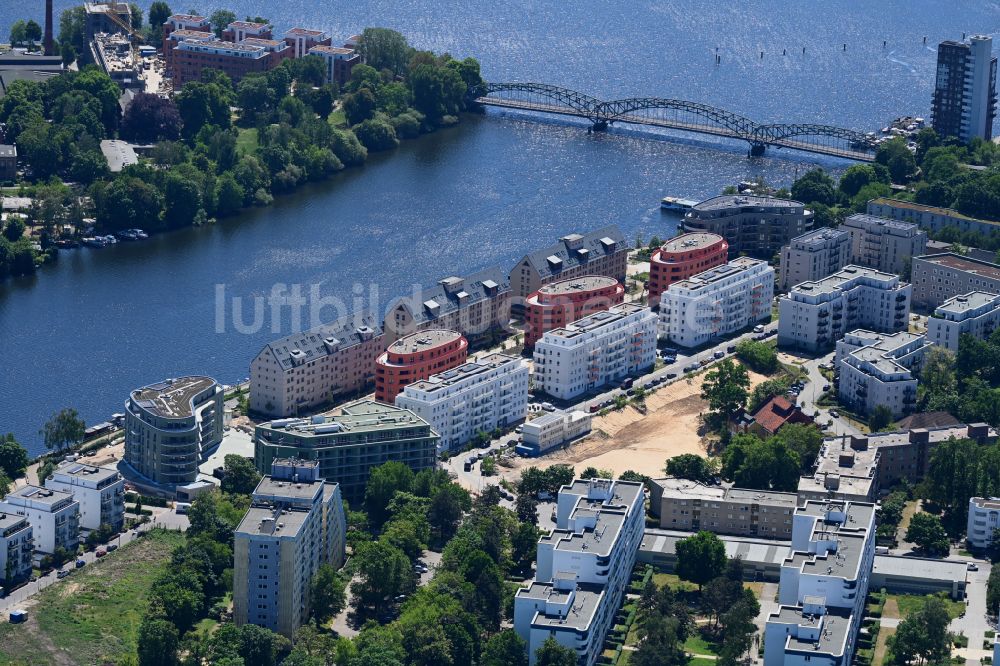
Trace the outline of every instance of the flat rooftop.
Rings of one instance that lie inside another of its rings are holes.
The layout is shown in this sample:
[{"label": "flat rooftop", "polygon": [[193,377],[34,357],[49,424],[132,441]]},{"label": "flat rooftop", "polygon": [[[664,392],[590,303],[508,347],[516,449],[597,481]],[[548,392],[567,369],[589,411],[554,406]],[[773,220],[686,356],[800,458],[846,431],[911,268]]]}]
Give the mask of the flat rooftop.
[{"label": "flat rooftop", "polygon": [[181,41],[176,48],[179,50],[198,50],[213,49],[219,52],[244,53],[253,54],[257,57],[263,57],[266,53],[265,49],[261,46],[250,44],[244,42],[238,43],[230,42],[214,39],[200,41]]},{"label": "flat rooftop", "polygon": [[427,351],[455,341],[462,337],[460,332],[442,329],[429,329],[408,335],[394,342],[389,346],[387,351],[398,354],[412,354]]},{"label": "flat rooftop", "polygon": [[233,21],[226,27],[232,29],[260,29],[268,27],[269,23],[241,21]]},{"label": "flat rooftop", "polygon": [[301,437],[367,433],[391,429],[419,427],[429,427],[427,422],[408,410],[385,404],[367,400],[363,400],[340,408],[329,414],[303,418],[280,419],[258,425],[257,432],[269,432],[276,437],[285,432]]},{"label": "flat rooftop", "polygon": [[967,257],[953,253],[944,253],[933,255],[925,255],[913,258],[916,260],[962,271],[994,280],[1000,280],[1000,265]]},{"label": "flat rooftop", "polygon": [[823,228],[814,229],[792,239],[790,245],[807,249],[825,246],[828,241],[832,240],[849,239],[850,234],[844,230],[822,227]]},{"label": "flat rooftop", "polygon": [[813,654],[821,654],[840,655],[844,652],[850,627],[850,616],[845,613],[836,613],[827,608],[827,615],[819,616],[805,614],[800,607],[781,606],[777,612],[771,614],[767,619],[785,623],[792,623],[805,627],[822,627],[817,640],[805,640],[789,636],[787,645],[788,649]]},{"label": "flat rooftop", "polygon": [[561,616],[557,614],[548,615],[538,611],[532,622],[532,627],[539,627],[554,631],[563,630],[575,630],[582,631],[588,628],[604,594],[604,586],[590,584],[578,584],[575,593],[572,606],[566,616]]},{"label": "flat rooftop", "polygon": [[877,555],[874,559],[873,574],[892,576],[948,581],[966,581],[967,573],[967,562],[912,557],[885,555]]},{"label": "flat rooftop", "polygon": [[595,313],[575,321],[562,328],[555,329],[544,334],[543,340],[549,336],[565,338],[573,338],[609,325],[621,320],[637,312],[649,309],[633,303],[624,303],[612,307],[608,310]]},{"label": "flat rooftop", "polygon": [[63,474],[74,477],[88,480],[99,484],[104,481],[113,478],[120,477],[118,470],[112,467],[100,467],[77,462],[63,462],[55,469],[55,473]]},{"label": "flat rooftop", "polygon": [[[790,542],[786,540],[765,539],[758,537],[746,537],[717,534],[724,545],[727,558],[737,557],[749,564],[757,564],[770,565],[775,568],[780,567],[788,553]],[[646,528],[640,547],[640,552],[656,553],[668,555],[676,555],[676,543],[691,536],[693,532],[652,528]]]},{"label": "flat rooftop", "polygon": [[916,212],[974,221],[980,222],[986,224],[1000,224],[996,222],[974,218],[963,214],[953,209],[930,206],[913,202],[889,198],[877,198],[868,203],[870,204],[895,207]]},{"label": "flat rooftop", "polygon": [[168,18],[168,22],[170,21],[193,22],[198,23],[208,21],[207,17],[198,15],[188,14],[173,14]]},{"label": "flat rooftop", "polygon": [[521,358],[499,353],[493,353],[466,363],[462,365],[431,376],[425,380],[418,381],[405,387],[404,392],[408,389],[430,392],[434,392],[448,388],[478,375],[484,374],[497,368],[510,364],[520,364]]},{"label": "flat rooftop", "polygon": [[845,224],[853,226],[861,226],[868,227],[870,231],[875,228],[879,228],[890,231],[909,232],[919,229],[918,224],[864,213],[856,213],[846,217]]},{"label": "flat rooftop", "polygon": [[948,299],[935,310],[936,313],[945,314],[950,314],[959,316],[973,310],[993,304],[996,307],[1000,307],[1000,296],[992,293],[979,291],[969,292],[970,293],[954,296]]},{"label": "flat rooftop", "polygon": [[12,491],[5,496],[5,502],[15,498],[21,498],[52,507],[61,503],[67,502],[73,500],[73,494],[68,492],[54,490],[30,484]]},{"label": "flat rooftop", "polygon": [[666,477],[652,480],[657,485],[664,490],[664,496],[715,501],[727,501],[774,505],[792,508],[796,506],[797,497],[795,493],[775,492],[720,486],[712,486],[694,481],[670,477]]},{"label": "flat rooftop", "polygon": [[0,157],[16,157],[16,149],[14,145],[6,144],[0,144]]},{"label": "flat rooftop", "polygon": [[356,53],[354,49],[342,47],[336,47],[325,45],[318,45],[310,48],[308,53],[325,53],[335,55],[348,55]]},{"label": "flat rooftop", "polygon": [[722,237],[716,234],[704,232],[693,232],[680,235],[664,243],[660,248],[663,252],[670,253],[683,253],[708,247],[724,241]]},{"label": "flat rooftop", "polygon": [[236,529],[236,535],[243,534],[252,536],[295,537],[301,530],[310,512],[302,510],[280,510],[266,506],[251,506]]},{"label": "flat rooftop", "polygon": [[855,282],[863,278],[867,278],[886,283],[886,285],[899,281],[899,276],[856,265],[850,265],[820,280],[804,282],[792,288],[790,294],[793,295],[797,293],[806,294],[832,293],[854,286]]},{"label": "flat rooftop", "polygon": [[195,397],[202,392],[217,384],[211,377],[199,376],[189,376],[170,380],[150,385],[132,392],[131,396],[137,405],[158,416],[165,418],[185,418],[193,415],[192,404]]},{"label": "flat rooftop", "polygon": [[760,266],[766,266],[767,262],[749,257],[739,257],[727,263],[708,269],[689,278],[670,285],[669,290],[699,290],[734,276],[748,271]]},{"label": "flat rooftop", "polygon": [[325,32],[321,30],[309,29],[298,27],[290,29],[284,34],[287,36],[294,36],[317,37],[326,36]]},{"label": "flat rooftop", "polygon": [[975,497],[970,500],[977,507],[983,509],[1000,510],[1000,498],[979,498]]},{"label": "flat rooftop", "polygon": [[613,287],[618,284],[617,280],[611,277],[590,275],[556,282],[544,285],[539,289],[539,293],[549,296],[554,296],[581,293]]},{"label": "flat rooftop", "polygon": [[276,479],[268,475],[264,475],[254,491],[254,495],[285,498],[294,501],[310,501],[314,498],[324,485],[323,481],[294,481],[283,479]]},{"label": "flat rooftop", "polygon": [[717,196],[701,202],[693,207],[692,211],[714,211],[727,209],[754,208],[788,209],[801,208],[805,205],[800,202],[792,200],[752,195],[739,194],[737,195],[725,195]]}]

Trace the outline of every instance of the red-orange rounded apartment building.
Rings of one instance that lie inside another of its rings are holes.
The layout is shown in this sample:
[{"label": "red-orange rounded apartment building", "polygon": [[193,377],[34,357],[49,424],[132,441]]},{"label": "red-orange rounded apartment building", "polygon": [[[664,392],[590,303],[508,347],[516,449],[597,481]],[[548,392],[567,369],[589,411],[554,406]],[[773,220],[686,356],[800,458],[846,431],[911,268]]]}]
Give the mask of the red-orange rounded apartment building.
[{"label": "red-orange rounded apartment building", "polygon": [[375,400],[391,404],[404,387],[415,382],[465,363],[468,353],[468,341],[457,331],[439,329],[433,329],[415,332],[392,343],[385,352],[375,360]]},{"label": "red-orange rounded apartment building", "polygon": [[527,297],[525,305],[525,346],[531,348],[547,332],[599,311],[604,311],[615,305],[622,303],[624,298],[624,287],[614,278],[604,276],[588,275],[547,284]]},{"label": "red-orange rounded apartment building", "polygon": [[662,293],[672,284],[727,262],[729,245],[723,237],[716,234],[704,232],[684,234],[668,241],[652,253],[650,264],[650,273],[648,285],[648,301],[651,307],[658,304]]}]

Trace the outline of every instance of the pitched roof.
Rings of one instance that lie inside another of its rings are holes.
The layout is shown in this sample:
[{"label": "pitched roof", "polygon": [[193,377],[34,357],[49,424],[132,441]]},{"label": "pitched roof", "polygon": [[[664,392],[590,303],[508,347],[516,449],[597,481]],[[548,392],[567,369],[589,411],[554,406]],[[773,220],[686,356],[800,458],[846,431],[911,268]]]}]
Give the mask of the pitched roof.
[{"label": "pitched roof", "polygon": [[358,315],[348,315],[329,324],[297,333],[267,344],[259,354],[271,353],[282,368],[287,369],[297,365],[326,356],[336,351],[359,344],[363,341],[382,334],[382,330],[377,319],[373,314],[365,312]]},{"label": "pitched roof", "polygon": [[961,421],[947,411],[936,411],[934,412],[918,413],[910,415],[899,421],[896,427],[897,430],[908,430],[926,428],[933,428],[953,426],[961,423]]},{"label": "pitched roof", "polygon": [[796,422],[803,423],[812,421],[785,397],[780,395],[773,397],[761,406],[753,416],[753,421],[769,433],[774,434],[784,425],[789,422]]},{"label": "pitched roof", "polygon": [[489,298],[493,295],[510,291],[509,277],[500,266],[493,266],[462,278],[458,277],[448,277],[441,280],[435,286],[424,289],[417,295],[410,297],[402,297],[393,303],[392,310],[402,305],[407,308],[416,323],[434,320],[452,312]]},{"label": "pitched roof", "polygon": [[[622,233],[615,224],[583,234],[573,234],[563,237],[557,243],[529,254],[521,260],[528,260],[542,278],[557,274],[581,264],[601,258],[623,248],[627,250],[629,247]],[[578,245],[575,249],[569,249]]]}]

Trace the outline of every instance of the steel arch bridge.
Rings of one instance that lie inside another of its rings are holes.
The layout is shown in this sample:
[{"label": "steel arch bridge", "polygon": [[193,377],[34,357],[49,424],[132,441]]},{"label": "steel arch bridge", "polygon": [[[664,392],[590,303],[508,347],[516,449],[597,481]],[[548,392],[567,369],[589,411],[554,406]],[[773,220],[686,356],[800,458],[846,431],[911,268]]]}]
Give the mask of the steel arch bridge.
[{"label": "steel arch bridge", "polygon": [[593,130],[602,131],[615,123],[625,123],[701,133],[746,141],[750,144],[750,155],[762,155],[768,146],[787,148],[863,161],[873,161],[876,146],[870,137],[856,130],[817,124],[761,124],[738,114],[705,104],[683,100],[649,97],[604,101],[577,91],[542,83],[484,83],[472,101],[482,105],[578,117],[590,121]]}]

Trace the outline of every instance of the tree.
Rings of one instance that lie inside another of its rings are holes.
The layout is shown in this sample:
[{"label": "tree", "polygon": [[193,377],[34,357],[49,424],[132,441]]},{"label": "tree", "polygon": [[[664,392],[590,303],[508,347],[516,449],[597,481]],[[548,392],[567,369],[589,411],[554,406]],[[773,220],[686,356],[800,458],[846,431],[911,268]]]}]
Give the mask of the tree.
[{"label": "tree", "polygon": [[237,212],[242,208],[245,196],[245,193],[241,185],[235,179],[232,172],[226,171],[217,178],[216,183],[216,211],[219,216],[231,215]]},{"label": "tree", "polygon": [[571,649],[560,644],[552,637],[548,637],[535,654],[535,666],[576,666],[577,662],[576,653]]},{"label": "tree", "polygon": [[792,199],[809,204],[819,203],[828,206],[834,205],[837,200],[833,179],[821,169],[814,169],[807,172],[793,183],[790,194]]},{"label": "tree", "polygon": [[117,231],[130,228],[143,228],[158,227],[160,214],[163,207],[163,196],[155,186],[140,179],[131,177],[122,173],[96,196],[97,220],[105,231]]},{"label": "tree", "polygon": [[730,359],[724,359],[715,368],[706,374],[702,387],[701,398],[708,401],[710,409],[725,417],[737,414],[746,404],[750,382],[749,376],[746,369],[741,365],[735,363]]},{"label": "tree", "polygon": [[172,99],[149,93],[137,93],[124,113],[120,131],[123,138],[140,143],[153,143],[159,141],[172,141],[180,138],[181,128],[181,117],[177,107]]},{"label": "tree", "polygon": [[747,405],[748,412],[754,413],[769,400],[773,397],[783,395],[788,390],[790,383],[788,379],[783,377],[766,380],[756,385],[751,392]]},{"label": "tree", "polygon": [[85,433],[85,423],[79,416],[76,410],[71,408],[65,408],[53,415],[40,431],[47,449],[60,452],[81,442]]},{"label": "tree", "polygon": [[713,467],[710,461],[703,457],[696,454],[683,454],[667,459],[664,471],[669,476],[705,483],[710,482],[714,475]]},{"label": "tree", "polygon": [[947,534],[938,516],[923,512],[918,512],[911,519],[905,537],[907,541],[915,544],[919,548],[930,555],[945,554],[949,551],[949,542]]},{"label": "tree", "polygon": [[209,658],[205,661],[214,665],[226,664],[250,666],[276,666],[279,661],[279,656],[289,651],[291,646],[287,639],[261,626],[250,624],[238,626],[231,624],[222,624],[212,637],[209,649]]},{"label": "tree", "polygon": [[324,625],[343,610],[346,604],[346,587],[347,581],[330,564],[323,564],[318,569],[311,582],[311,602],[310,613],[312,618],[320,625]]},{"label": "tree", "polygon": [[138,666],[174,666],[177,662],[177,653],[179,641],[178,629],[169,621],[160,617],[146,615],[141,622],[137,638]]},{"label": "tree", "polygon": [[218,83],[205,83],[198,81],[185,83],[174,99],[182,120],[184,136],[189,138],[197,135],[205,125],[214,125],[224,129],[229,127],[231,123],[230,111],[231,97],[231,92]]},{"label": "tree", "polygon": [[18,241],[23,237],[26,226],[24,222],[18,217],[11,216],[3,227],[3,237],[12,243]]},{"label": "tree", "polygon": [[247,495],[252,494],[261,479],[261,475],[257,470],[252,459],[236,454],[226,454],[224,458],[224,475],[220,485],[223,492]]},{"label": "tree", "polygon": [[801,472],[806,473],[811,469],[822,446],[823,440],[823,432],[817,427],[810,423],[788,423],[780,428],[773,438],[775,441],[783,443],[789,451],[793,451],[798,455]]},{"label": "tree", "polygon": [[12,433],[5,435],[0,435],[0,470],[10,479],[17,479],[23,474],[29,463],[29,459],[28,454],[24,447],[17,442]]},{"label": "tree", "polygon": [[218,9],[211,14],[209,19],[215,33],[216,37],[221,37],[223,31],[228,25],[236,20],[236,14],[229,10],[223,9]]},{"label": "tree", "polygon": [[189,568],[173,568],[154,582],[150,594],[152,607],[158,609],[177,629],[180,634],[188,631],[200,618],[204,609],[205,597],[202,583],[195,571]]},{"label": "tree", "polygon": [[164,220],[169,228],[179,228],[192,225],[195,221],[198,214],[203,208],[201,193],[197,184],[174,169],[164,178]]},{"label": "tree", "polygon": [[505,629],[489,638],[483,648],[481,658],[479,662],[480,666],[528,666],[527,645],[524,640],[520,638],[513,629]]},{"label": "tree", "polygon": [[762,342],[753,340],[744,340],[736,345],[736,356],[745,364],[755,371],[764,374],[770,374],[776,371],[780,365],[775,348]]},{"label": "tree", "polygon": [[341,106],[344,112],[347,122],[352,125],[358,125],[363,122],[372,118],[375,112],[376,104],[375,97],[371,90],[367,88],[361,88],[358,91],[344,95],[341,100]]},{"label": "tree", "polygon": [[852,198],[863,188],[869,184],[878,182],[878,175],[875,170],[871,165],[863,164],[857,164],[850,167],[841,175],[839,183],[839,188],[847,197]]},{"label": "tree", "polygon": [[366,487],[364,505],[369,519],[374,526],[381,526],[389,516],[388,507],[395,494],[400,491],[408,492],[414,479],[414,473],[406,464],[396,461],[392,461],[379,466],[372,468]]},{"label": "tree", "polygon": [[377,70],[387,69],[396,75],[403,74],[410,57],[411,50],[404,36],[398,32],[385,28],[365,28],[357,45],[364,62],[368,65]]},{"label": "tree", "polygon": [[420,64],[411,71],[409,82],[412,91],[414,108],[423,113],[431,124],[439,124],[445,115],[455,115],[462,109],[467,89],[459,73],[453,69],[443,68],[428,64]]},{"label": "tree", "polygon": [[916,161],[903,138],[897,137],[881,144],[877,150],[875,160],[888,168],[893,183],[905,183],[916,170]]},{"label": "tree", "polygon": [[352,129],[360,142],[371,152],[388,150],[396,147],[399,143],[395,130],[391,123],[380,116],[364,120]]},{"label": "tree", "polygon": [[994,566],[991,569],[987,586],[987,598],[986,607],[991,615],[995,609],[1000,608],[1000,567]]},{"label": "tree", "polygon": [[23,19],[19,19],[12,24],[9,35],[9,41],[12,46],[20,46],[27,40],[26,23]]},{"label": "tree", "polygon": [[42,35],[42,28],[35,20],[28,20],[25,26],[25,36],[27,40],[33,43],[37,43],[41,41]]},{"label": "tree", "polygon": [[701,531],[676,543],[676,549],[677,559],[676,572],[680,578],[697,584],[700,590],[704,584],[725,573],[727,562],[724,543],[714,534],[706,531]]},{"label": "tree", "polygon": [[918,387],[918,404],[921,411],[950,411],[958,400],[958,384],[954,368],[955,356],[945,348],[933,345],[928,351],[920,369],[920,379]]},{"label": "tree", "polygon": [[557,464],[549,467],[545,472],[546,483],[545,487],[553,494],[557,492],[562,486],[571,484],[575,476],[575,471],[573,466],[565,464]]},{"label": "tree", "polygon": [[162,26],[173,13],[169,5],[162,0],[155,0],[150,6],[147,16],[149,26],[154,32],[155,36],[159,38],[162,36]]},{"label": "tree", "polygon": [[382,541],[362,543],[358,548],[353,561],[355,569],[356,580],[351,584],[351,591],[357,605],[361,608],[371,608],[378,615],[397,595],[409,591],[413,584],[410,561],[400,549]]},{"label": "tree", "polygon": [[537,509],[538,503],[537,496],[532,493],[519,493],[515,501],[515,512],[519,522],[533,525],[537,525]]},{"label": "tree", "polygon": [[702,590],[700,602],[703,612],[713,618],[713,624],[717,624],[725,612],[729,610],[742,594],[743,590],[742,581],[732,579],[726,576],[719,576],[708,581]]},{"label": "tree", "polygon": [[869,417],[869,427],[872,432],[880,432],[891,426],[894,420],[892,410],[885,405],[879,404],[872,411]]},{"label": "tree", "polygon": [[892,663],[901,666],[912,664],[944,664],[950,655],[951,640],[947,628],[950,622],[950,617],[943,601],[939,597],[930,596],[924,598],[923,606],[900,623],[895,634],[889,638],[889,647],[892,657]]},{"label": "tree", "polygon": [[456,484],[447,483],[433,492],[430,505],[427,512],[427,519],[432,529],[436,531],[440,542],[446,542],[454,535],[463,514],[471,508],[471,499],[468,492]]}]

